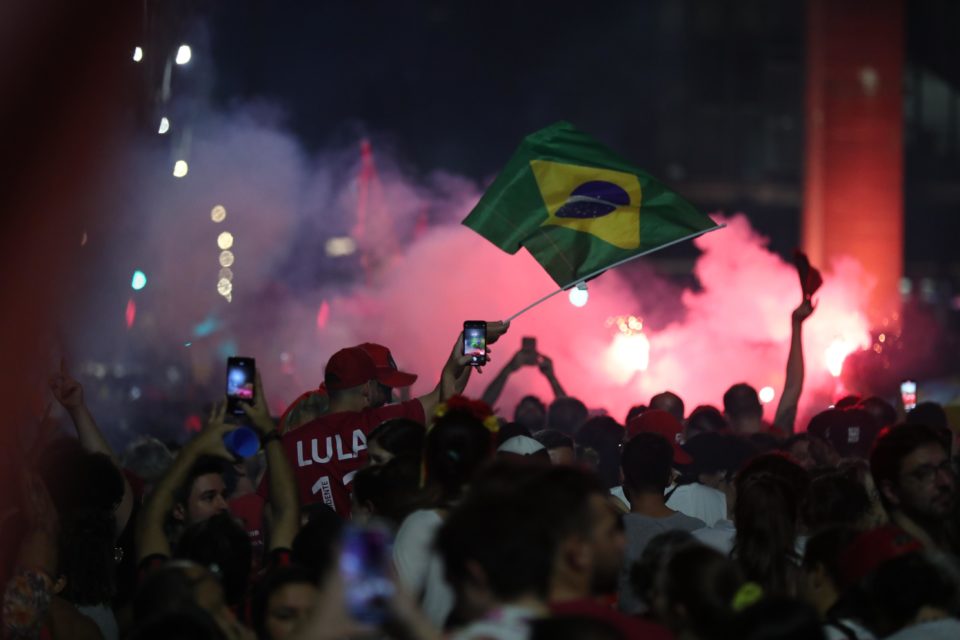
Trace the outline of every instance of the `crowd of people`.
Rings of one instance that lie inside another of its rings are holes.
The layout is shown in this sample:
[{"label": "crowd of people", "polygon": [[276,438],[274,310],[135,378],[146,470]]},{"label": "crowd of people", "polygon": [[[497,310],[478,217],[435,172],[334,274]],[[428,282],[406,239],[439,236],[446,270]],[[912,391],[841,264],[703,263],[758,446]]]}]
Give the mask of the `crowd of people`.
[{"label": "crowd of people", "polygon": [[[565,394],[549,358],[525,348],[494,374],[481,400],[462,396],[473,370],[458,338],[430,394],[397,403],[394,396],[418,378],[399,369],[386,346],[367,343],[339,350],[328,361],[321,387],[302,394],[278,420],[270,416],[264,382],[257,375],[254,400],[236,417],[218,402],[202,430],[176,450],[144,434],[121,455],[111,450],[85,403],[82,386],[63,365],[49,384],[72,423],[76,434],[59,434],[42,425],[24,455],[18,513],[4,522],[16,522],[16,549],[4,559],[3,632],[9,638],[250,639],[275,640],[359,638],[452,639],[779,639],[960,638],[960,510],[956,482],[956,440],[941,406],[925,402],[908,413],[879,397],[846,397],[805,424],[795,424],[803,383],[802,325],[815,309],[807,300],[794,311],[786,381],[773,423],[766,423],[756,389],[741,382],[730,387],[719,406],[686,407],[679,393],[663,392],[632,408],[622,422],[609,415],[591,415],[583,401]],[[526,397],[509,413],[496,408],[512,372],[536,366],[550,382],[555,398]],[[242,460],[231,452],[224,437],[242,424],[259,436],[260,453]],[[508,324],[487,324],[490,345],[507,331]]]}]

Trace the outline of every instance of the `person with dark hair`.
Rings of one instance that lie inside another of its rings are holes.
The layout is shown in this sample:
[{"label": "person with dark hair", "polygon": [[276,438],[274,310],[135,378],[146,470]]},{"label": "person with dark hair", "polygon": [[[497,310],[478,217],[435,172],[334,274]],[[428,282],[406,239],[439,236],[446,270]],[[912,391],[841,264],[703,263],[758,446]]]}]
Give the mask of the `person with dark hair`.
[{"label": "person with dark hair", "polygon": [[608,489],[619,485],[619,470],[620,450],[625,434],[624,427],[608,416],[597,416],[587,420],[577,432],[574,438],[581,460],[589,460],[600,479]]},{"label": "person with dark hair", "polygon": [[230,463],[224,458],[213,455],[202,455],[197,457],[187,474],[183,482],[176,491],[174,496],[175,500],[171,515],[173,519],[186,526],[198,523],[229,510],[227,499],[228,490],[226,480]]},{"label": "person with dark hair", "polygon": [[[65,359],[61,358],[59,371],[50,378],[49,386],[57,402],[67,411],[76,430],[79,444],[86,453],[99,454],[113,466],[120,483],[120,495],[111,505],[115,515],[115,530],[118,537],[125,529],[134,509],[135,498],[129,482],[120,472],[121,468],[117,457],[101,432],[86,404],[83,387],[67,370]],[[88,479],[82,475],[65,473],[67,483]]]},{"label": "person with dark hair", "polygon": [[785,452],[801,466],[809,471],[820,466],[819,461],[815,458],[814,453],[813,436],[808,433],[802,433],[791,436],[781,444],[780,449]]},{"label": "person with dark hair", "polygon": [[[207,426],[183,448],[174,463],[158,484],[140,514],[137,524],[137,561],[142,564],[151,557],[157,561],[170,557],[177,541],[168,537],[164,527],[169,516],[186,526],[196,524],[221,513],[228,513],[223,468],[227,461],[234,462],[234,456],[225,446],[224,435],[237,427],[226,422],[226,402],[220,402],[215,408]],[[267,551],[290,547],[299,525],[299,509],[294,478],[280,442],[274,421],[270,416],[262,382],[258,371],[253,404],[241,403],[248,425],[257,432],[266,455],[268,470],[271,476],[269,487],[271,526],[269,531]]]},{"label": "person with dark hair", "polygon": [[544,429],[533,434],[533,437],[545,447],[553,465],[573,465],[576,461],[575,447],[573,438],[559,431],[551,429]]},{"label": "person with dark hair", "polygon": [[870,396],[860,401],[857,407],[866,411],[870,414],[881,429],[892,426],[897,422],[897,414],[895,409],[888,401],[876,396]]},{"label": "person with dark hair", "polygon": [[696,543],[696,539],[689,531],[681,530],[671,530],[657,535],[650,540],[640,557],[629,568],[631,585],[638,596],[640,606],[636,613],[642,614],[646,619],[654,615],[653,607],[658,600],[662,600],[662,595],[659,591],[660,585],[659,578],[667,562],[678,549]]},{"label": "person with dark hair", "polygon": [[729,424],[720,411],[715,407],[708,405],[700,405],[694,409],[686,420],[685,433],[685,438],[688,442],[695,436],[702,433],[721,432],[726,432],[729,428]]},{"label": "person with dark hair", "polygon": [[528,438],[532,438],[532,432],[525,426],[519,423],[511,422],[512,423],[501,424],[500,428],[496,434],[495,441],[496,446],[498,447],[508,440],[515,437],[520,436]]},{"label": "person with dark hair", "polygon": [[745,580],[736,564],[715,550],[697,543],[691,543],[675,550],[666,561],[657,578],[657,591],[656,607],[659,618],[680,638],[691,638],[699,640],[724,639],[736,636],[729,635],[735,616],[734,601]]},{"label": "person with dark hair", "polygon": [[252,555],[251,543],[247,534],[232,518],[227,512],[222,512],[186,528],[180,538],[177,548],[177,557],[195,562],[200,565],[208,568],[218,576],[228,605],[236,608],[242,601],[246,594],[251,567]]},{"label": "person with dark hair", "polygon": [[249,640],[253,636],[238,620],[225,598],[223,589],[215,574],[208,569],[194,562],[183,560],[174,560],[148,573],[139,586],[133,602],[133,618],[139,624],[150,626],[152,621],[168,616],[201,610],[207,613],[213,619],[225,638],[229,640]]},{"label": "person with dark hair", "polygon": [[739,383],[730,387],[724,394],[723,398],[724,414],[734,432],[745,435],[765,431],[762,419],[763,411],[758,394],[755,388],[745,383]]},{"label": "person with dark hair", "polygon": [[[733,520],[736,501],[735,477],[748,460],[755,454],[755,450],[747,440],[735,434],[714,432],[707,432],[696,436],[685,444],[685,449],[693,457],[693,462],[687,474],[699,483],[722,493],[724,497],[725,513],[713,522],[707,521],[708,526],[693,532],[694,537],[703,544],[727,554],[731,551],[736,530]],[[668,506],[674,507],[669,500]]]},{"label": "person with dark hair", "polygon": [[869,461],[858,459],[845,461],[839,465],[838,471],[861,485],[866,493],[870,504],[869,512],[862,522],[862,528],[867,529],[883,526],[889,522],[889,516],[883,504],[869,467]]},{"label": "person with dark hair", "polygon": [[381,465],[385,464],[395,457],[407,456],[419,460],[422,453],[426,435],[426,431],[423,424],[414,420],[403,418],[395,418],[381,423],[370,432],[367,438],[368,465]]},{"label": "person with dark hair", "polygon": [[371,466],[360,470],[354,478],[353,484],[351,520],[362,523],[374,518],[384,522],[394,531],[398,528],[406,516],[420,506],[424,499],[420,492],[420,483],[421,463],[420,456],[404,455],[392,458],[384,464]]},{"label": "person with dark hair", "polygon": [[635,418],[643,413],[648,410],[648,405],[638,404],[630,407],[625,418],[624,424],[628,423],[634,418]]},{"label": "person with dark hair", "polygon": [[940,404],[933,402],[921,402],[906,415],[905,423],[909,425],[920,425],[929,427],[940,435],[949,454],[953,455],[956,451],[956,437],[950,426],[946,412]]},{"label": "person with dark hair", "polygon": [[115,523],[112,510],[79,509],[65,512],[60,521],[57,580],[55,585],[59,597],[75,606],[78,612],[95,621],[105,640],[116,640],[119,636],[117,621],[111,606],[112,599],[116,594],[117,580],[115,572]]},{"label": "person with dark hair", "polygon": [[957,541],[952,539],[947,520],[953,511],[957,497],[955,475],[948,453],[939,434],[931,428],[918,425],[906,425],[889,429],[876,440],[870,459],[870,469],[884,505],[889,513],[892,522],[922,542],[929,548],[939,548],[953,553],[958,549]]},{"label": "person with dark hair", "polygon": [[625,539],[619,516],[613,507],[608,493],[595,474],[570,466],[556,466],[545,470],[515,487],[517,492],[535,500],[534,508],[540,521],[551,524],[549,542],[553,556],[549,595],[551,609],[555,615],[576,615],[596,618],[613,625],[630,638],[640,637],[655,638],[664,636],[666,632],[655,625],[627,617],[597,600],[616,593],[619,573],[623,564]]},{"label": "person with dark hair", "polygon": [[293,563],[312,572],[316,583],[322,583],[337,565],[337,549],[345,522],[329,507],[320,503],[311,510],[311,517],[301,528],[294,539],[291,548],[291,559]]},{"label": "person with dark hair", "polygon": [[836,401],[834,407],[840,410],[844,410],[856,407],[861,402],[862,398],[855,394],[849,394]]},{"label": "person with dark hair", "polygon": [[514,410],[513,419],[515,423],[523,425],[532,432],[544,429],[546,423],[547,407],[541,399],[533,395],[526,395],[519,401]]},{"label": "person with dark hair", "polygon": [[737,497],[734,512],[736,532],[731,556],[737,561],[746,578],[761,585],[767,594],[796,597],[799,585],[799,556],[796,550],[798,534],[797,519],[799,498],[789,483],[777,476],[769,473],[758,473],[744,477],[742,473],[737,479],[736,486]]},{"label": "person with dark hair", "polygon": [[589,413],[585,404],[576,398],[566,396],[555,399],[549,406],[547,417],[547,428],[556,430],[574,437],[589,417]]},{"label": "person with dark hair", "polygon": [[872,524],[872,506],[865,487],[849,474],[842,471],[824,474],[814,478],[809,485],[807,493],[801,504],[801,519],[808,531],[816,531],[829,525],[845,525],[866,529]]},{"label": "person with dark hair", "polygon": [[399,528],[393,550],[393,560],[399,581],[420,601],[427,616],[437,627],[442,627],[453,605],[453,593],[445,581],[442,561],[432,548],[433,539],[448,513],[460,502],[466,490],[483,464],[493,456],[494,436],[482,420],[466,409],[457,409],[448,411],[436,421],[427,436],[423,460],[425,490],[432,507],[416,510],[408,515]]},{"label": "person with dark hair", "polygon": [[955,557],[933,552],[912,552],[881,563],[874,573],[866,578],[864,587],[872,603],[875,616],[872,622],[873,631],[889,640],[936,640],[960,637],[960,570]]},{"label": "person with dark hair", "polygon": [[926,426],[939,431],[949,430],[949,423],[946,412],[940,404],[928,401],[919,403],[910,411],[907,413],[905,421],[907,425],[919,425]]},{"label": "person with dark hair", "polygon": [[527,637],[531,620],[548,615],[547,601],[554,557],[551,541],[551,523],[545,522],[534,504],[534,497],[526,493],[476,492],[453,509],[438,530],[435,543],[445,570],[445,575],[456,596],[456,610],[459,620],[464,626],[453,634],[453,638],[466,640],[484,638]]},{"label": "person with dark hair", "polygon": [[655,395],[651,398],[648,409],[665,411],[674,417],[681,423],[685,420],[685,407],[682,399],[676,394],[670,391],[665,391]]},{"label": "person with dark hair", "polygon": [[630,503],[630,512],[623,517],[627,543],[626,561],[619,580],[619,605],[621,610],[629,614],[639,610],[643,606],[630,581],[630,568],[633,562],[640,558],[646,546],[653,537],[665,531],[674,530],[692,531],[705,526],[702,520],[695,519],[667,507],[664,492],[670,481],[675,447],[662,436],[654,433],[638,433],[624,445],[621,460],[625,494]]},{"label": "person with dark hair", "polygon": [[285,640],[302,620],[306,619],[314,608],[319,591],[315,582],[316,576],[311,570],[295,565],[289,565],[272,569],[258,580],[254,588],[250,606],[250,616],[251,624],[259,640]]},{"label": "person with dark hair", "polygon": [[810,537],[806,545],[802,565],[803,576],[801,593],[804,599],[815,608],[824,626],[824,630],[828,640],[848,638],[867,640],[872,638],[872,634],[867,630],[858,616],[851,616],[844,608],[840,597],[849,587],[841,566],[841,556],[846,548],[857,538],[858,530],[852,527],[840,525],[823,528]]}]

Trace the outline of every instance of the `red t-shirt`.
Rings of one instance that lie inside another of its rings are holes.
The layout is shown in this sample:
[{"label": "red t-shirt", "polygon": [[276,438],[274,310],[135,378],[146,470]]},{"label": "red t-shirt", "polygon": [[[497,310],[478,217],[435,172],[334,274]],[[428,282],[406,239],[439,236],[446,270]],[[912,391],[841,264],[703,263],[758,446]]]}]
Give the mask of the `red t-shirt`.
[{"label": "red t-shirt", "polygon": [[298,487],[301,507],[323,501],[344,518],[350,514],[350,497],[353,475],[364,465],[367,455],[366,435],[384,421],[397,418],[406,418],[425,423],[425,416],[419,399],[414,400],[359,412],[343,412],[325,415],[283,435],[282,444],[293,469]]},{"label": "red t-shirt", "polygon": [[654,622],[640,618],[628,616],[610,607],[590,599],[578,599],[568,601],[551,603],[550,607],[552,614],[559,615],[578,616],[602,620],[618,630],[628,640],[671,640],[675,637],[668,629]]}]

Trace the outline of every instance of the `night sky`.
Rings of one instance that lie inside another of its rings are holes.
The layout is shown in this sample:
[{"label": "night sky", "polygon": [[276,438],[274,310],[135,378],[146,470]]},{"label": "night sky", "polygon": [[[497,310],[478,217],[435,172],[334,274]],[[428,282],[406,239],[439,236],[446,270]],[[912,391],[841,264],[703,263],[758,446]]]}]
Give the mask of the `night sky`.
[{"label": "night sky", "polygon": [[[798,243],[802,183],[805,2],[612,0],[588,11],[582,3],[551,1],[460,3],[424,0],[404,2],[214,2],[205,16],[216,69],[210,91],[215,104],[224,107],[254,101],[279,105],[289,126],[308,150],[347,146],[368,135],[380,149],[390,149],[413,176],[441,168],[482,181],[495,176],[522,136],[558,120],[569,120],[682,193],[685,180],[728,183],[743,193],[770,185],[791,194],[792,203],[769,204],[746,197],[724,202],[690,199],[704,210],[744,211],[777,251],[786,255]],[[960,232],[959,197],[941,198],[951,169],[929,153],[928,137],[912,134],[908,126],[906,142],[906,266],[946,276],[957,255],[949,238]],[[947,62],[952,50],[935,8],[908,5],[906,64],[947,76],[959,65]]]}]

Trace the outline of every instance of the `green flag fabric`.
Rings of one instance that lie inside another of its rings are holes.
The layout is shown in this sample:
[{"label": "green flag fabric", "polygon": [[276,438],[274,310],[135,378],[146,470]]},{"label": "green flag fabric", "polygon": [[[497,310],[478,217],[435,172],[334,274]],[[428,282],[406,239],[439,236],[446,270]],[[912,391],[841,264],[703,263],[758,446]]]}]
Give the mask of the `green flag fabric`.
[{"label": "green flag fabric", "polygon": [[559,122],[526,137],[499,175],[463,223],[511,255],[524,246],[559,285],[564,288],[626,260],[719,227],[714,221],[644,172],[628,163],[598,142],[566,122]]}]

